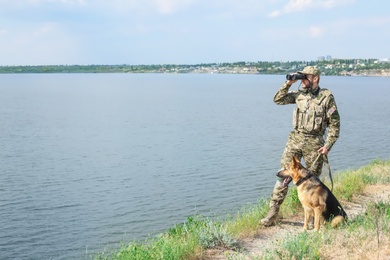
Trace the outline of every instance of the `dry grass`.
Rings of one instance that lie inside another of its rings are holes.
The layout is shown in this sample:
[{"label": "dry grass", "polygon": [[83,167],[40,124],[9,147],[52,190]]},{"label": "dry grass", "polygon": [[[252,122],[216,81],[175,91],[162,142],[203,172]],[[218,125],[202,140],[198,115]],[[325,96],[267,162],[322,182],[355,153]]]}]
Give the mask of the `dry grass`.
[{"label": "dry grass", "polygon": [[[376,232],[370,232],[361,228],[351,233],[347,233],[343,230],[338,230],[332,233],[332,243],[324,245],[320,248],[320,250],[322,257],[321,259],[364,259],[371,260],[376,259],[381,260],[386,259],[390,259],[390,241],[389,234],[380,234],[379,237],[377,236]],[[378,243],[378,239],[380,241],[378,245]]]}]

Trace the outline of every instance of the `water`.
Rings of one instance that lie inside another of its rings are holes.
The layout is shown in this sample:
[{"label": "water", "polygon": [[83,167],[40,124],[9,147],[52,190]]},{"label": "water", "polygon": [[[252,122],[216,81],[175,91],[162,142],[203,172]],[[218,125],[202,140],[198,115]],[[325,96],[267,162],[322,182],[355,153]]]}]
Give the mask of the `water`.
[{"label": "water", "polygon": [[[257,203],[260,198],[269,196],[275,180],[274,175],[279,168],[279,161],[291,127],[293,106],[277,106],[272,101],[273,96],[283,81],[283,76],[237,75],[151,74],[58,74],[33,75],[0,75],[0,144],[1,171],[0,176],[0,259],[84,259],[104,250],[110,250],[124,243],[143,239],[164,231],[194,214],[225,216],[229,212],[235,212],[245,205]],[[357,168],[377,158],[389,159],[390,125],[388,99],[390,92],[390,78],[356,77],[321,77],[321,85],[333,90],[342,120],[341,136],[329,156],[333,174],[340,170]]]}]

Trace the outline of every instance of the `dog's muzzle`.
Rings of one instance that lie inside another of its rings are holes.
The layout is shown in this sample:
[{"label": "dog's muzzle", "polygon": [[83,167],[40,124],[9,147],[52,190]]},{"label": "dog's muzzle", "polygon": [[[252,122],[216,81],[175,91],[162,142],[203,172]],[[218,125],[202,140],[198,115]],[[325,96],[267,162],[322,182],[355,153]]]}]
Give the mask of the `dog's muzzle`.
[{"label": "dog's muzzle", "polygon": [[284,177],[283,183],[283,187],[287,187],[292,180],[292,178],[290,177],[286,177],[285,179]]}]

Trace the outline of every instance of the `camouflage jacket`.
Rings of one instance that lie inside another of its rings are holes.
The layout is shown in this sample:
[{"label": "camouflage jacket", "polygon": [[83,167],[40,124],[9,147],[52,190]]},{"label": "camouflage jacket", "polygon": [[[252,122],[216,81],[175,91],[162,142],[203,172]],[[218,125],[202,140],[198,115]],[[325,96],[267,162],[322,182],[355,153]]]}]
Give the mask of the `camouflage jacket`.
[{"label": "camouflage jacket", "polygon": [[291,86],[286,83],[277,91],[274,97],[274,102],[279,105],[296,104],[296,108],[294,109],[293,120],[293,126],[296,131],[306,134],[313,135],[319,135],[324,136],[327,128],[328,130],[325,143],[325,147],[330,150],[339,137],[340,127],[340,117],[333,94],[329,90],[320,88],[313,94],[306,90],[300,90],[288,91]]}]

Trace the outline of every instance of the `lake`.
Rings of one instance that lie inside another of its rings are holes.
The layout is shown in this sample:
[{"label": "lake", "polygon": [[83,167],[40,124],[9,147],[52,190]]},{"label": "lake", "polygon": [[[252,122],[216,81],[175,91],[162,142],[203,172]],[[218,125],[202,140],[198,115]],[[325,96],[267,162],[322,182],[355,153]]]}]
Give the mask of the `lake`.
[{"label": "lake", "polygon": [[[163,232],[193,215],[220,216],[236,212],[246,205],[256,203],[262,198],[268,198],[272,190],[281,155],[292,127],[293,105],[277,106],[272,101],[275,93],[284,82],[284,75],[160,74],[10,74],[0,76],[0,144],[1,171],[0,176],[0,259],[86,259],[100,252],[117,248],[120,244],[143,239]],[[323,76],[320,83],[321,87],[329,88],[334,94],[341,116],[341,136],[328,156],[333,175],[342,170],[359,168],[375,159],[390,160],[390,121],[389,117],[390,77],[331,77]],[[291,89],[298,88],[297,82]]]}]

